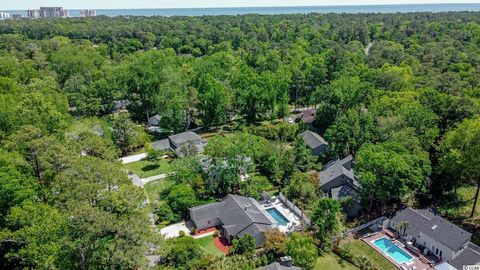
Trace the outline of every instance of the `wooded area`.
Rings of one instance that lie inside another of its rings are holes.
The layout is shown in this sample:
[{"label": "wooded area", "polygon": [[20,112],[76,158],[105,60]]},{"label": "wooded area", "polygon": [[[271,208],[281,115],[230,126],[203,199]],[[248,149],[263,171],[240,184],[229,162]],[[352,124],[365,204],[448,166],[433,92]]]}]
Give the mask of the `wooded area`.
[{"label": "wooded area", "polygon": [[[479,232],[480,216],[475,212],[480,176],[480,12],[449,12],[443,13],[376,14],[245,15],[241,16],[90,18],[0,21],[0,269],[138,269],[146,265],[145,254],[151,246],[165,247],[166,265],[174,269],[253,269],[289,251],[307,269],[313,267],[312,259],[317,257],[316,247],[327,248],[328,239],[342,228],[339,203],[319,197],[308,171],[321,168],[322,160],[354,154],[365,207],[379,213],[387,212],[402,204],[442,206],[457,199],[457,189],[468,187],[476,190],[470,217],[447,211],[457,222]],[[187,215],[187,208],[234,193],[257,197],[263,187],[277,186],[311,215],[316,227],[310,236],[294,235],[256,261],[247,259],[251,250],[236,247],[239,254],[216,261],[195,250],[188,251],[189,240],[179,240],[167,245],[155,235],[150,225],[151,206],[146,204],[143,191],[133,186],[117,159],[145,147],[155,138],[144,131],[147,119],[158,113],[163,135],[198,127],[215,134],[206,147],[205,154],[211,158],[216,177],[202,171],[200,161],[194,154],[173,161],[173,186],[162,193],[162,201],[152,210],[165,221],[177,221]],[[313,158],[297,135],[305,127],[286,123],[292,108],[308,107],[317,109],[313,128],[329,142],[330,152],[320,159]],[[247,155],[253,160],[259,175],[255,181],[240,184],[237,173]],[[119,102],[127,103],[126,112],[118,107]]]}]

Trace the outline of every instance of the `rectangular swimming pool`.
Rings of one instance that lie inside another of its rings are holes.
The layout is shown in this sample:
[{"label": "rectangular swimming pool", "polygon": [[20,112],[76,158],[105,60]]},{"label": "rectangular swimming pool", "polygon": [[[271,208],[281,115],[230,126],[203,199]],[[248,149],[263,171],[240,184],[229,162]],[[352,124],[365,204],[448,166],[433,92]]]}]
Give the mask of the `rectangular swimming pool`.
[{"label": "rectangular swimming pool", "polygon": [[288,224],[289,222],[289,220],[284,216],[275,208],[270,208],[266,210],[269,215],[274,219],[276,220],[279,225],[283,226]]},{"label": "rectangular swimming pool", "polygon": [[386,255],[390,257],[399,264],[406,263],[408,263],[412,261],[413,257],[401,248],[397,246],[391,241],[387,238],[383,237],[372,242],[378,248],[382,250]]}]

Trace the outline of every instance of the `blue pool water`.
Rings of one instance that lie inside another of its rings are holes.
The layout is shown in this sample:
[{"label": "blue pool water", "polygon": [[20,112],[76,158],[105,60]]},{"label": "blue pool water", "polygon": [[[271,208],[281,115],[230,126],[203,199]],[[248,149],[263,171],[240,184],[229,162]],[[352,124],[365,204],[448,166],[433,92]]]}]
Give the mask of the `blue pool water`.
[{"label": "blue pool water", "polygon": [[289,220],[285,217],[275,208],[271,208],[266,210],[270,216],[276,220],[278,224],[283,226],[288,224],[289,222]]},{"label": "blue pool water", "polygon": [[382,250],[387,255],[392,258],[399,264],[406,263],[410,262],[410,261],[414,258],[405,251],[399,247],[397,247],[394,243],[389,240],[385,238],[381,238],[379,239],[378,239],[373,242],[375,246]]}]

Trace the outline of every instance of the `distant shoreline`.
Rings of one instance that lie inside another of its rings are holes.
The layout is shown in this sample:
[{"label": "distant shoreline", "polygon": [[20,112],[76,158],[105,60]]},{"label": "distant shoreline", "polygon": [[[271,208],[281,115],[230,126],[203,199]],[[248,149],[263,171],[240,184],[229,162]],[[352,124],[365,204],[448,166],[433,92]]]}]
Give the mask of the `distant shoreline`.
[{"label": "distant shoreline", "polygon": [[[111,17],[120,16],[201,16],[226,15],[239,15],[252,14],[269,15],[292,14],[327,13],[346,13],[350,14],[371,13],[400,13],[423,12],[448,12],[471,11],[480,11],[480,3],[451,3],[447,4],[396,4],[374,5],[346,5],[324,6],[288,6],[266,7],[222,7],[200,8],[145,8],[123,9],[96,9],[98,16],[107,16]],[[24,17],[26,17],[27,10],[3,10],[0,12],[6,12],[20,14]],[[70,17],[78,17],[81,9],[69,9]]]}]

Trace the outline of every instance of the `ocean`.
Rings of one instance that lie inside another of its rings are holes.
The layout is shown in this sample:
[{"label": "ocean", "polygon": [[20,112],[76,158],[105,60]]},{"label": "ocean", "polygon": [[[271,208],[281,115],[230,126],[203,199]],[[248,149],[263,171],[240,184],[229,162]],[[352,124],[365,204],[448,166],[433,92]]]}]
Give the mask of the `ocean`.
[{"label": "ocean", "polygon": [[[356,5],[334,6],[312,6],[278,7],[249,7],[227,8],[186,8],[164,9],[160,8],[156,9],[96,9],[97,16],[103,15],[111,17],[120,16],[193,16],[216,15],[231,15],[254,14],[272,15],[277,14],[298,14],[321,13],[397,13],[420,12],[437,12],[460,11],[480,11],[480,3],[463,3],[458,4],[415,4],[393,5]],[[3,12],[22,14],[22,17],[26,17],[26,10],[21,10],[9,11],[7,10]],[[71,17],[78,17],[81,11],[73,9],[69,11]]]}]

